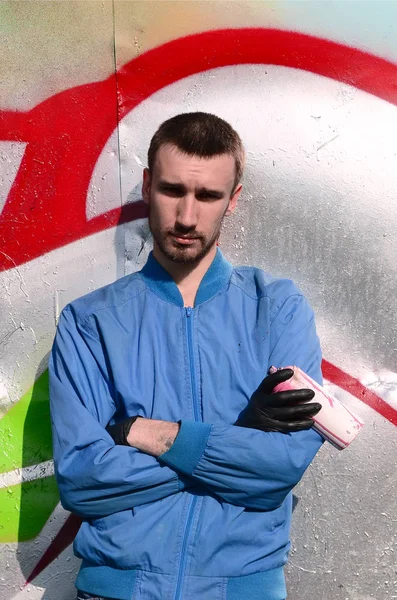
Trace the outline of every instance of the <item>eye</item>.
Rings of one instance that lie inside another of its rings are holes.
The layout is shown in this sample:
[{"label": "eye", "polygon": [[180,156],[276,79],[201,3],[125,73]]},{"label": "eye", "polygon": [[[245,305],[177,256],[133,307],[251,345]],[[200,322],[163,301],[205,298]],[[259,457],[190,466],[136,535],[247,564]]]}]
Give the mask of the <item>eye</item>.
[{"label": "eye", "polygon": [[214,201],[220,199],[220,196],[216,194],[208,192],[202,192],[198,194],[197,194],[196,198],[199,200],[206,201]]},{"label": "eye", "polygon": [[178,188],[171,187],[166,186],[162,186],[159,191],[163,194],[167,196],[174,197],[179,197],[183,196],[184,192],[182,189]]}]

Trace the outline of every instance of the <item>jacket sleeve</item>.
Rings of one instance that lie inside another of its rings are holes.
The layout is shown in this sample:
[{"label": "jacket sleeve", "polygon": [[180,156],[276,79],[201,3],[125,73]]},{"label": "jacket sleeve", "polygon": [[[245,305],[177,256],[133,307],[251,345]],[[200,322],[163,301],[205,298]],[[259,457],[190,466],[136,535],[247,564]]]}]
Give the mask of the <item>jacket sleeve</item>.
[{"label": "jacket sleeve", "polygon": [[[288,434],[261,431],[222,424],[212,424],[196,422],[182,422],[180,431],[172,447],[159,458],[164,463],[204,484],[214,493],[231,504],[259,510],[271,510],[279,507],[293,487],[298,483],[323,442],[321,436],[312,429]],[[293,294],[274,311],[270,332],[270,354],[268,366],[284,367],[290,365],[299,366],[322,385],[321,352],[314,322],[313,313],[305,298],[299,294]]]},{"label": "jacket sleeve", "polygon": [[179,475],[171,468],[158,462],[155,458],[125,446],[116,446],[105,428],[116,411],[106,374],[87,345],[87,336],[94,335],[79,325],[75,314],[70,305],[62,312],[49,363],[50,385],[50,400],[53,440],[55,471],[62,504],[66,509],[84,518],[97,518],[164,498],[185,488],[184,477]]}]

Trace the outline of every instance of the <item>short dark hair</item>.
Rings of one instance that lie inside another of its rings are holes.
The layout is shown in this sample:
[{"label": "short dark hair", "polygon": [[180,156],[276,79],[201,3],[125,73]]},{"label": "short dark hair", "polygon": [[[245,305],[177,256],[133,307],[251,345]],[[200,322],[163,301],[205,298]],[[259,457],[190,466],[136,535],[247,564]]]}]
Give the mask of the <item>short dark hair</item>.
[{"label": "short dark hair", "polygon": [[232,155],[235,160],[235,174],[234,189],[241,180],[244,167],[244,148],[239,135],[226,121],[219,117],[210,113],[197,112],[179,114],[167,120],[160,125],[151,140],[148,152],[148,169],[152,172],[157,152],[161,146],[168,144],[176,146],[180,151],[192,156],[207,158],[224,154]]}]

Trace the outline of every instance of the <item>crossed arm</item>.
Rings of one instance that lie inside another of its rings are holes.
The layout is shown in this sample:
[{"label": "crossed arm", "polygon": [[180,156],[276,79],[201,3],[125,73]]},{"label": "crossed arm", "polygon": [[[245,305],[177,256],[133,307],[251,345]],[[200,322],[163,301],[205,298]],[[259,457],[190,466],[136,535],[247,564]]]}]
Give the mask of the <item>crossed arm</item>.
[{"label": "crossed arm", "polygon": [[168,451],[174,443],[181,426],[177,423],[159,420],[139,418],[132,426],[127,437],[128,444],[144,453],[151,455],[157,458]]},{"label": "crossed arm", "polygon": [[[63,506],[84,518],[100,517],[146,503],[156,501],[198,484],[225,501],[236,505],[262,510],[270,510],[278,507],[301,477],[322,443],[320,436],[312,430],[287,434],[265,432],[228,425],[193,422],[172,423],[139,418],[131,428],[128,441],[131,446],[116,446],[105,428],[116,410],[105,377],[98,377],[98,367],[84,337],[90,334],[80,328],[72,311],[66,308],[61,318],[50,362],[51,406],[56,474]],[[271,363],[277,365],[296,364],[321,382],[320,362],[321,357],[311,311],[303,299],[298,309],[307,313],[305,320],[299,319],[299,323],[289,322],[288,333],[281,327],[273,329],[273,335]],[[291,305],[281,308],[291,314]],[[301,344],[305,341],[304,358]]]}]

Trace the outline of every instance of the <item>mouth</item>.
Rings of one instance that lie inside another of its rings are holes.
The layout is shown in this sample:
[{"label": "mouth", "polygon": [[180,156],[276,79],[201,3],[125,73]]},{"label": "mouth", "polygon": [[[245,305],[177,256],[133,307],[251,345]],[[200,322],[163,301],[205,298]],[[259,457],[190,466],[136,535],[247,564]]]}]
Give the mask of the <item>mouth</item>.
[{"label": "mouth", "polygon": [[194,243],[198,238],[198,237],[181,236],[173,234],[171,234],[172,238],[179,244],[186,245],[190,245]]}]

